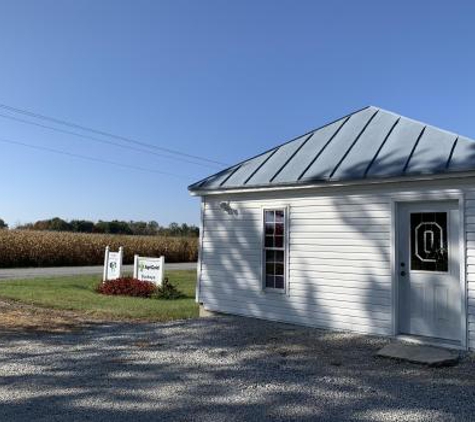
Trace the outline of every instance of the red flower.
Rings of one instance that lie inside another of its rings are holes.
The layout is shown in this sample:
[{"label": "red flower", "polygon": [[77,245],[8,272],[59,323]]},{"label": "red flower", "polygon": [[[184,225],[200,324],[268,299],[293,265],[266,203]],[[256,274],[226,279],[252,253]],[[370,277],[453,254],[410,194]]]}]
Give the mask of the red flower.
[{"label": "red flower", "polygon": [[132,278],[133,277],[123,277],[115,280],[110,280],[99,284],[96,289],[96,292],[107,295],[120,295],[136,297],[142,297],[149,298],[156,291],[156,287],[153,283]]}]

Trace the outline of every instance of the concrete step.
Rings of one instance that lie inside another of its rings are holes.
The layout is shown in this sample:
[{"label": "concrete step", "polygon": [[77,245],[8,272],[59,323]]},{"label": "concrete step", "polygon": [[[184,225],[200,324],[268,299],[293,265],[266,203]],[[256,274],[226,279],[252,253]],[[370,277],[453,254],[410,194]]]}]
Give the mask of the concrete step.
[{"label": "concrete step", "polygon": [[410,344],[402,342],[393,342],[384,347],[377,352],[377,356],[401,360],[426,365],[433,367],[450,366],[454,365],[460,360],[460,352],[455,350],[423,345]]}]

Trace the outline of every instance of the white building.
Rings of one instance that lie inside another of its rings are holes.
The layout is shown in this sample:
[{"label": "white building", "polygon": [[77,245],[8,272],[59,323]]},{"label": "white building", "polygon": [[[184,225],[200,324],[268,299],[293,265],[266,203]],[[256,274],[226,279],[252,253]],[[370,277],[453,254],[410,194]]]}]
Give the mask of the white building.
[{"label": "white building", "polygon": [[202,224],[198,270],[197,301],[209,310],[324,328],[399,337],[460,348],[475,348],[475,141],[374,107],[367,107],[190,186],[191,193],[202,197]]}]

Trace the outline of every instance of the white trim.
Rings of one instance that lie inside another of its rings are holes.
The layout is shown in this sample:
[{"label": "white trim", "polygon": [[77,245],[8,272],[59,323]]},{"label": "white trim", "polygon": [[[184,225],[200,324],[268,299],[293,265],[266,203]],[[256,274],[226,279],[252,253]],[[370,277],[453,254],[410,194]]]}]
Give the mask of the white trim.
[{"label": "white trim", "polygon": [[206,199],[204,197],[201,199],[200,210],[199,236],[198,243],[199,247],[198,248],[197,276],[195,291],[195,302],[200,303],[201,284],[202,264],[204,229],[205,204]]},{"label": "white trim", "polygon": [[399,214],[398,205],[404,203],[434,201],[447,201],[454,200],[458,202],[459,218],[459,252],[460,266],[459,275],[461,290],[461,331],[460,348],[466,350],[468,346],[468,326],[467,322],[468,314],[466,271],[466,256],[467,252],[466,243],[465,210],[465,196],[463,191],[458,189],[453,189],[449,191],[443,190],[438,192],[416,193],[406,194],[408,193],[394,194],[391,197],[391,249],[392,299],[392,323],[393,335],[400,339],[398,323],[399,301],[399,291],[398,286],[399,276],[397,263],[399,262],[398,249],[398,216]]},{"label": "white trim", "polygon": [[[261,206],[261,243],[260,247],[261,267],[261,293],[273,293],[289,295],[289,241],[289,221],[290,223],[289,214],[290,206],[287,204],[281,204],[278,203],[267,206]],[[264,256],[266,248],[265,247],[265,210],[271,211],[280,210],[284,210],[284,248],[283,246],[284,254],[284,289],[272,288],[266,287],[265,273],[265,261]]]},{"label": "white trim", "polygon": [[424,181],[463,179],[464,180],[468,177],[475,177],[475,171],[468,171],[464,172],[459,172],[439,174],[432,174],[416,176],[397,177],[393,177],[385,179],[368,179],[344,181],[325,181],[300,185],[293,184],[276,186],[267,186],[243,188],[233,188],[209,190],[200,190],[190,191],[191,196],[221,195],[226,194],[264,192],[286,191],[293,190],[306,190],[314,188],[329,188],[355,186],[382,185],[392,184],[404,182],[410,183]]},{"label": "white trim", "polygon": [[463,200],[463,191],[460,189],[432,189],[434,190],[423,192],[399,193],[395,193],[391,195],[391,199],[395,200],[397,202],[415,202],[438,201],[447,201],[454,200],[458,201],[462,198]]},{"label": "white trim", "polygon": [[459,225],[460,223],[459,242],[460,268],[460,280],[462,296],[461,298],[462,302],[461,307],[462,310],[461,315],[461,324],[462,332],[461,345],[466,351],[469,345],[468,338],[468,286],[466,278],[467,270],[466,262],[467,252],[466,232],[465,213],[465,195],[462,191],[459,196]]},{"label": "white trim", "polygon": [[392,333],[395,337],[398,332],[398,316],[399,292],[397,280],[398,280],[398,269],[397,262],[399,262],[399,256],[397,248],[397,242],[398,224],[397,220],[398,212],[397,202],[392,197],[390,200],[391,224],[390,235],[390,255],[391,263],[390,261],[391,277],[391,295],[392,299],[391,302],[392,306],[391,313],[391,319]]}]

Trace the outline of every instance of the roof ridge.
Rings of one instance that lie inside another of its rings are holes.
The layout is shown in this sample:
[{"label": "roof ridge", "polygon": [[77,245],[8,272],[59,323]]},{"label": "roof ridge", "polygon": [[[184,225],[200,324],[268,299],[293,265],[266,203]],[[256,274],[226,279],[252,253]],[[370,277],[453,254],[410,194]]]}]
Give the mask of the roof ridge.
[{"label": "roof ridge", "polygon": [[399,118],[404,119],[411,122],[416,123],[431,129],[442,132],[449,135],[457,137],[461,137],[475,142],[475,140],[467,136],[460,135],[459,133],[444,129],[429,123],[400,114],[383,108],[370,105],[368,108],[371,107],[377,108],[381,111],[392,115]]}]

